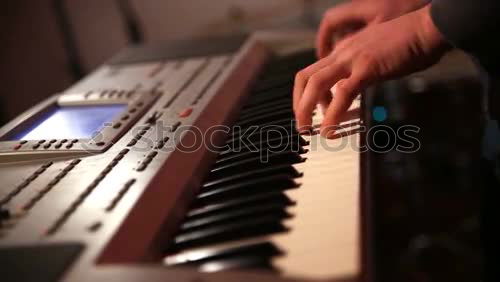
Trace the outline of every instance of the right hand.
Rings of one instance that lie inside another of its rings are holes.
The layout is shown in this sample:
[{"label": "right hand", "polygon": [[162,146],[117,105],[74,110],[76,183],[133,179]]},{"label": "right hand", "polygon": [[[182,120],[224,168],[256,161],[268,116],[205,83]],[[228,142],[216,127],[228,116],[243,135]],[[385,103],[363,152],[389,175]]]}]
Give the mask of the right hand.
[{"label": "right hand", "polygon": [[[421,8],[430,2],[428,0],[354,0],[341,4],[327,10],[322,20],[317,36],[316,45],[317,55],[320,59],[329,55],[333,49],[333,37],[336,35],[345,38],[347,34],[359,31],[371,25],[387,21]],[[351,29],[358,29],[354,31]]]},{"label": "right hand", "polygon": [[[325,115],[320,128],[321,135],[328,138],[333,138],[342,117],[358,94],[371,85],[419,71],[437,62],[442,55],[451,47],[446,41],[433,22],[430,13],[431,3],[422,8],[386,22],[371,25],[359,32],[342,41],[329,55],[297,73],[294,86],[293,107],[299,132],[309,133],[312,128],[312,114],[315,107],[318,103],[323,106]],[[335,96],[333,100],[330,91],[335,85]]]}]

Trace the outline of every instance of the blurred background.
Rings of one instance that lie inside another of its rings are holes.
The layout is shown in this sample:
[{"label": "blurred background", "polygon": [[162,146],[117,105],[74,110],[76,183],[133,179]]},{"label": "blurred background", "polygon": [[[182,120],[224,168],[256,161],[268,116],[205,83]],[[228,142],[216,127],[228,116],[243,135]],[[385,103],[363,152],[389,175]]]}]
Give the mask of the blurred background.
[{"label": "blurred background", "polygon": [[219,0],[215,1],[193,0],[48,0],[17,0],[4,2],[0,14],[0,75],[1,79],[0,98],[0,125],[4,124],[22,112],[50,95],[63,90],[97,67],[127,45],[134,43],[147,43],[235,34],[263,29],[316,28],[325,9],[341,0]]}]

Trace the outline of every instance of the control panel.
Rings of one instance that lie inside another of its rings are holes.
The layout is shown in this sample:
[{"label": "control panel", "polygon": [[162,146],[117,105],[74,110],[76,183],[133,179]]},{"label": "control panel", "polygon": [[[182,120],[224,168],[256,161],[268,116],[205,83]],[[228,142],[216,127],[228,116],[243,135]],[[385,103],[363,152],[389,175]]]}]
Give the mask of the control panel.
[{"label": "control panel", "polygon": [[25,160],[43,159],[61,156],[69,157],[103,152],[108,148],[132,126],[162,93],[154,89],[149,91],[141,91],[133,90],[110,90],[90,91],[83,93],[66,93],[52,97],[33,109],[25,113],[2,129],[0,133],[0,163],[17,162]]}]

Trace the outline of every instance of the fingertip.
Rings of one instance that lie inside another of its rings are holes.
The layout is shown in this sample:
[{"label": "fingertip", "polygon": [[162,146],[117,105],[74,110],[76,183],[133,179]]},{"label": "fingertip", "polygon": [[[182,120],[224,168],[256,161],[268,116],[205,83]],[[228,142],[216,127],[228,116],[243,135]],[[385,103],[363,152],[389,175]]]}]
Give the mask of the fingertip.
[{"label": "fingertip", "polygon": [[313,135],[314,131],[314,128],[311,126],[304,126],[296,130],[298,131],[300,135]]},{"label": "fingertip", "polygon": [[327,139],[334,139],[336,133],[336,129],[333,127],[328,126],[324,127],[322,126],[320,130],[320,132],[321,136]]},{"label": "fingertip", "polygon": [[299,133],[302,134],[308,135],[312,133],[314,129],[312,125],[312,117],[305,118],[298,116],[300,117],[296,117],[296,128]]}]

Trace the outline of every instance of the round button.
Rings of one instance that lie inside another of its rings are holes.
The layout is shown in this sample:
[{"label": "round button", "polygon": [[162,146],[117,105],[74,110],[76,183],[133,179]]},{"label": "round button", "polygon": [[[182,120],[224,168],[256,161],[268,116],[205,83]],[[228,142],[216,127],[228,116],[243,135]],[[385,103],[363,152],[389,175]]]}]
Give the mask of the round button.
[{"label": "round button", "polygon": [[49,143],[45,145],[44,144],[44,149],[47,149],[51,147],[51,144]]},{"label": "round button", "polygon": [[127,120],[131,117],[129,115],[125,115],[120,119],[125,120]]},{"label": "round button", "polygon": [[38,144],[42,144],[46,142],[46,140],[40,140],[39,139]]},{"label": "round button", "polygon": [[71,140],[71,143],[73,144],[78,142],[78,139],[75,139]]},{"label": "round button", "polygon": [[63,139],[62,141],[61,139],[61,144],[63,144],[69,141],[67,139]]},{"label": "round button", "polygon": [[62,144],[60,143],[56,145],[55,146],[56,149],[60,149],[62,146]]},{"label": "round button", "polygon": [[95,144],[98,146],[103,146],[107,143],[103,142],[99,142]]},{"label": "round button", "polygon": [[57,142],[57,140],[55,139],[51,139],[53,140],[50,140],[51,145],[52,144]]},{"label": "round button", "polygon": [[19,142],[21,143],[19,144],[25,144],[29,141],[25,140],[23,140]]},{"label": "round button", "polygon": [[40,146],[40,144],[36,144],[31,148],[36,149],[38,149]]},{"label": "round button", "polygon": [[73,144],[71,143],[67,145],[66,148],[67,149],[71,149],[73,146]]},{"label": "round button", "polygon": [[134,113],[138,110],[135,108],[133,108],[129,110],[130,113]]},{"label": "round button", "polygon": [[117,129],[121,127],[122,124],[120,123],[115,123],[113,127],[113,128]]}]

